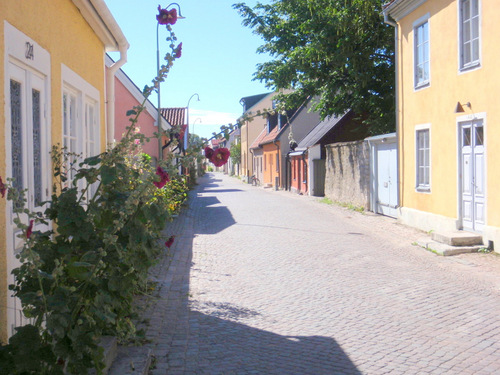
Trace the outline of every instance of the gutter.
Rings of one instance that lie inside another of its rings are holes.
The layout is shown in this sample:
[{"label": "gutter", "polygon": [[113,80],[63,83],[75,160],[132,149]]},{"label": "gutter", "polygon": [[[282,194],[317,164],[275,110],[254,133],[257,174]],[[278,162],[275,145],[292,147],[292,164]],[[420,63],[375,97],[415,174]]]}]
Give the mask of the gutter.
[{"label": "gutter", "polygon": [[120,53],[120,58],[107,69],[106,76],[105,108],[106,114],[106,144],[109,145],[114,142],[115,116],[115,93],[114,76],[118,69],[126,63],[129,44],[127,40],[119,26],[103,0],[72,0],[74,4],[79,10],[84,18],[97,35],[104,45],[106,52],[117,51]]},{"label": "gutter", "polygon": [[[401,178],[403,175],[403,171],[401,171],[401,167],[404,167],[404,163],[400,163],[400,155],[403,156],[404,154],[403,150],[404,144],[403,139],[404,135],[401,131],[399,121],[399,88],[400,86],[398,68],[399,68],[398,43],[398,26],[396,22],[389,18],[389,7],[387,7],[383,10],[384,18],[384,22],[389,25],[394,27],[394,39],[395,69],[395,121],[397,148],[397,160],[398,182],[397,197],[397,206],[400,207],[402,206],[402,202],[400,202],[400,192],[403,188],[403,179]],[[399,141],[401,135],[401,142]]]}]

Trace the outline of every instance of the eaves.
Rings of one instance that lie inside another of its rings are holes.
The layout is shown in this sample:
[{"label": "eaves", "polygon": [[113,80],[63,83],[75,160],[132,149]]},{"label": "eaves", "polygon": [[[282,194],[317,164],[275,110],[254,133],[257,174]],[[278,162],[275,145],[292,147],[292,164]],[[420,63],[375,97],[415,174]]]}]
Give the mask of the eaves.
[{"label": "eaves", "polygon": [[383,9],[383,13],[389,15],[397,22],[412,12],[428,0],[395,0],[392,2],[387,4]]},{"label": "eaves", "polygon": [[120,46],[126,46],[127,49],[129,45],[123,33],[103,0],[71,0],[79,10],[83,17],[103,43],[107,52],[112,51],[118,51]]}]

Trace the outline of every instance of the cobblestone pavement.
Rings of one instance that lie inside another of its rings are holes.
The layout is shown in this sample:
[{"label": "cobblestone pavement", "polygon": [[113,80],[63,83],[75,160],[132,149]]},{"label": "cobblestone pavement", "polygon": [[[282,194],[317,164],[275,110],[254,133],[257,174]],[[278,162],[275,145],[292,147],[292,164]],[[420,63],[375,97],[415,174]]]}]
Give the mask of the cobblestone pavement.
[{"label": "cobblestone pavement", "polygon": [[411,244],[425,234],[398,224],[393,219],[368,213],[363,214],[320,203],[317,199],[253,187],[233,178],[211,173],[200,179],[197,189],[192,192],[189,208],[165,229],[165,235],[177,234],[171,257],[163,258],[152,274],[158,284],[157,299],[151,300],[143,312],[149,319],[147,334],[156,359],[153,374],[500,374],[500,257],[490,254],[470,254],[453,257],[438,256]]}]

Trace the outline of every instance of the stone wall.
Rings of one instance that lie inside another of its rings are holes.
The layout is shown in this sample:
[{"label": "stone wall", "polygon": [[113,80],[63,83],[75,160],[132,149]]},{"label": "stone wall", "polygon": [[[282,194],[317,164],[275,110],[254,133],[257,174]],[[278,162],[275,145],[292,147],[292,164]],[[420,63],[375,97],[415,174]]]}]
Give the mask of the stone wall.
[{"label": "stone wall", "polygon": [[325,196],[334,201],[353,205],[359,207],[369,210],[370,164],[370,152],[368,142],[362,141],[353,141],[326,145],[326,166],[325,189]]}]

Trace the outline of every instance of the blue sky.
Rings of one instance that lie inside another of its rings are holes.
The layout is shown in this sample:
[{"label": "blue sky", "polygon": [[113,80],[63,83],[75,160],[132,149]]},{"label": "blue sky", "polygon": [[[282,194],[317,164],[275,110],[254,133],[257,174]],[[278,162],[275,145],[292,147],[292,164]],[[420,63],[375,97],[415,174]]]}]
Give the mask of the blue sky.
[{"label": "blue sky", "polygon": [[[187,107],[189,97],[198,92],[200,99],[199,103],[194,96],[189,105],[190,123],[196,122],[194,132],[203,137],[209,137],[213,131],[218,131],[221,125],[232,123],[242,114],[242,108],[239,102],[242,97],[264,93],[269,91],[262,82],[252,80],[257,64],[270,59],[265,55],[255,53],[257,48],[263,41],[248,28],[241,25],[242,18],[231,6],[239,0],[183,0],[179,2],[184,19],[177,21],[173,28],[179,42],[183,43],[182,57],[175,62],[167,79],[161,86],[161,107]],[[104,0],[126,37],[130,45],[127,62],[122,68],[140,89],[150,83],[156,72],[156,16],[158,12],[158,0]],[[167,31],[160,27],[160,57],[168,51]],[[245,2],[252,7],[256,1],[250,0]],[[151,97],[153,104],[157,105],[156,95]],[[118,59],[118,54],[111,53],[112,58]],[[159,5],[165,7],[171,3],[166,2]]]}]

